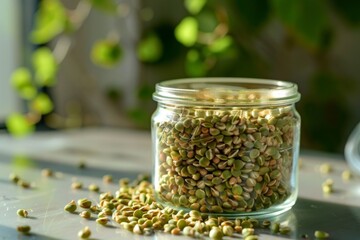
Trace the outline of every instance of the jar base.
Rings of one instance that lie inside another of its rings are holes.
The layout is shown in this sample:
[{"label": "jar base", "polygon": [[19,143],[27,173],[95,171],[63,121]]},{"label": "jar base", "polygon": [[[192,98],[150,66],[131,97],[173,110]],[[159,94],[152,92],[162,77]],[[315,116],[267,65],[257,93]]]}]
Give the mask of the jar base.
[{"label": "jar base", "polygon": [[[250,218],[258,219],[260,220],[273,218],[285,213],[289,211],[294,205],[296,201],[297,195],[289,197],[286,201],[272,207],[260,210],[253,212],[223,212],[219,213],[207,212],[202,213],[202,214],[215,217],[225,217],[228,219],[245,218],[249,217]],[[181,211],[190,212],[191,210],[192,209],[172,205],[165,202],[156,194],[155,195],[156,201],[160,203],[161,205],[174,209],[178,211],[183,210]]]}]

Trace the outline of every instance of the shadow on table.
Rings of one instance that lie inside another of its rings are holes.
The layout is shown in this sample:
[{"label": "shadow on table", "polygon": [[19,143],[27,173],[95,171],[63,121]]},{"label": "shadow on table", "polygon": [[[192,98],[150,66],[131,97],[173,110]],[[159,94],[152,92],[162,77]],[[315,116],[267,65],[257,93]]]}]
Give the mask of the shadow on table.
[{"label": "shadow on table", "polygon": [[292,212],[296,220],[296,232],[298,239],[302,239],[301,236],[305,234],[309,235],[309,239],[314,239],[314,233],[316,230],[327,231],[330,235],[330,239],[348,240],[359,239],[360,233],[360,207],[351,206],[338,204],[307,199],[302,198],[298,198],[297,202],[290,212]]},{"label": "shadow on table", "polygon": [[34,233],[28,234],[28,235],[20,233],[14,228],[10,228],[5,226],[0,226],[1,239],[27,239],[46,240],[59,240],[62,238],[58,238],[42,235],[41,235]]},{"label": "shadow on table", "polygon": [[[51,161],[28,157],[23,157],[21,162],[25,166],[18,166],[24,168],[40,169],[48,168],[54,171],[77,176],[83,176],[101,178],[105,175],[109,174],[116,178],[124,178],[135,179],[140,172],[132,172],[125,169],[123,171],[118,168],[111,168],[111,165],[106,165],[106,168],[94,167],[86,165],[86,161],[84,167],[81,169],[75,161],[74,164],[63,163],[58,161]],[[13,165],[13,157],[8,155],[0,154],[0,163],[3,162]],[[115,164],[113,161],[111,164]]]}]

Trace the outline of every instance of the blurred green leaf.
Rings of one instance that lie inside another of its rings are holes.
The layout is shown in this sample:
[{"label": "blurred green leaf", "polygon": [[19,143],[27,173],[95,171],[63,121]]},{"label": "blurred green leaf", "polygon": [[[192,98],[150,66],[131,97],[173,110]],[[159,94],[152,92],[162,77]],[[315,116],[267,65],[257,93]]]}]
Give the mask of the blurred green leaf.
[{"label": "blurred green leaf", "polygon": [[218,21],[216,14],[216,12],[208,10],[206,11],[202,11],[198,16],[197,14],[198,27],[199,31],[203,32],[212,33],[213,33],[215,29],[218,25],[219,24]]},{"label": "blurred green leaf", "polygon": [[208,0],[186,0],[184,1],[185,7],[191,14],[195,14],[194,15],[199,13],[205,5],[207,1]]},{"label": "blurred green leaf", "polygon": [[144,84],[140,86],[138,92],[138,98],[139,100],[143,100],[147,101],[152,99],[152,95],[154,91],[155,91],[154,86],[151,86],[147,84]]},{"label": "blurred green leaf", "polygon": [[38,44],[43,44],[51,40],[63,31],[66,24],[67,18],[66,11],[62,3],[58,0],[42,0],[38,11],[36,14],[35,25],[34,29],[31,34],[31,42]]},{"label": "blurred green leaf", "polygon": [[198,35],[198,23],[196,19],[192,17],[185,17],[179,24],[175,29],[175,36],[178,41],[184,45],[190,47],[194,45],[196,43]]},{"label": "blurred green leaf", "polygon": [[91,53],[91,58],[94,63],[100,66],[105,67],[112,67],[119,62],[123,55],[123,51],[121,47],[117,41],[110,40],[104,39],[106,40],[100,40],[95,43],[92,48]]},{"label": "blurred green leaf", "polygon": [[92,6],[102,11],[104,11],[110,13],[116,13],[117,9],[118,6],[116,2],[112,0],[88,0]]},{"label": "blurred green leaf", "polygon": [[147,129],[149,128],[149,124],[151,121],[151,114],[144,109],[145,108],[138,107],[136,108],[134,108],[128,111],[128,115],[133,122],[138,126],[142,128]]},{"label": "blurred green leaf", "polygon": [[175,25],[172,24],[168,22],[163,22],[158,25],[157,25],[153,28],[151,28],[151,32],[149,34],[155,33],[162,45],[162,51],[160,59],[153,64],[169,64],[173,61],[179,59],[179,56],[183,55],[185,47],[185,46],[180,43],[175,37],[174,33]]},{"label": "blurred green leaf", "polygon": [[13,136],[20,137],[28,134],[34,131],[34,126],[28,122],[27,118],[19,113],[11,113],[6,120],[6,125],[8,130]]},{"label": "blurred green leaf", "polygon": [[155,62],[159,60],[161,58],[162,54],[162,45],[161,41],[157,35],[152,33],[153,34],[150,34],[140,41],[137,50],[137,54],[139,59],[144,62]]},{"label": "blurred green leaf", "polygon": [[20,89],[24,87],[24,86],[31,85],[32,81],[31,79],[31,75],[30,71],[27,68],[21,67],[14,71],[11,77],[11,82],[12,86],[16,89]]},{"label": "blurred green leaf", "polygon": [[114,86],[110,86],[106,91],[106,95],[109,100],[113,102],[115,102],[120,101],[122,97],[122,93],[119,88]]},{"label": "blurred green leaf", "polygon": [[20,89],[20,91],[18,92],[20,96],[24,99],[28,100],[33,99],[36,95],[37,93],[37,89],[32,85],[27,85]]},{"label": "blurred green leaf", "polygon": [[64,28],[64,33],[69,34],[70,34],[74,33],[77,29],[77,27],[75,23],[68,17],[65,19]]},{"label": "blurred green leaf", "polygon": [[206,65],[201,57],[200,53],[196,50],[193,49],[187,52],[185,63],[185,70],[188,76],[193,77],[200,77],[205,76],[207,72],[207,68]]},{"label": "blurred green leaf", "polygon": [[58,69],[58,65],[56,60],[53,54],[50,49],[46,47],[41,47],[43,48],[39,48],[33,53],[32,60],[33,66],[34,66],[36,82],[37,82],[39,86],[51,86],[55,83],[56,75]]},{"label": "blurred green leaf", "polygon": [[220,53],[225,51],[233,44],[233,40],[232,37],[228,36],[224,36],[224,37],[217,39],[209,46],[209,50],[214,53]]},{"label": "blurred green leaf", "polygon": [[360,23],[360,16],[359,12],[360,8],[360,1],[356,0],[330,0],[330,2],[333,6],[335,11],[339,13],[343,19],[349,23],[349,24],[356,25]]},{"label": "blurred green leaf", "polygon": [[16,69],[13,73],[11,77],[11,84],[21,97],[25,99],[31,99],[36,95],[37,91],[32,82],[31,75],[30,71],[26,68],[21,67],[21,68]]},{"label": "blurred green leaf", "polygon": [[53,104],[51,100],[47,94],[41,93],[35,97],[30,103],[31,109],[42,115],[50,113],[53,109]]},{"label": "blurred green leaf", "polygon": [[279,18],[291,31],[300,41],[313,48],[317,48],[321,43],[323,34],[327,31],[328,27],[328,17],[325,10],[325,2],[322,0],[315,1],[311,0],[285,0],[287,1],[279,0],[271,0],[272,6],[276,14]]},{"label": "blurred green leaf", "polygon": [[236,0],[235,2],[237,6],[237,10],[239,14],[239,16],[242,21],[246,26],[248,30],[256,30],[264,24],[267,20],[270,12],[269,1],[259,0]]}]

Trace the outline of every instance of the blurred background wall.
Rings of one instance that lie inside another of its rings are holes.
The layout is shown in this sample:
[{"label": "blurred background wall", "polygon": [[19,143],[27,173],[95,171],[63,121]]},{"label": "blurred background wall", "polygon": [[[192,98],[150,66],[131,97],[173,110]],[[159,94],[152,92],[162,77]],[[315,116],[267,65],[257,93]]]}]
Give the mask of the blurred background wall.
[{"label": "blurred background wall", "polygon": [[[37,111],[42,116],[32,119],[33,123],[54,129],[90,126],[105,126],[126,127],[149,130],[150,117],[156,106],[151,97],[156,83],[163,80],[187,77],[249,77],[285,80],[297,83],[303,99],[296,105],[302,117],[302,148],[308,149],[342,153],[345,142],[350,132],[360,120],[360,28],[359,1],[325,0],[254,1],[240,0],[219,1],[211,0],[146,0],[60,0],[6,1],[19,3],[17,9],[21,14],[15,15],[21,24],[32,23],[27,32],[15,23],[19,36],[32,44],[24,50],[25,42],[13,50],[21,52],[18,66],[26,66],[33,75],[30,81],[38,93],[24,101],[22,113],[29,114]],[[52,71],[54,82],[36,80],[42,65],[32,63],[34,58],[23,51],[36,51],[48,47],[55,60],[56,71]],[[14,83],[15,64],[11,64],[2,72],[1,87],[11,82],[20,95],[24,87]],[[1,29],[1,46],[9,45],[4,40],[9,34]],[[42,98],[34,104],[35,95],[44,93],[49,99]],[[2,106],[12,106],[2,102]]]},{"label": "blurred background wall", "polygon": [[5,1],[2,8],[0,8],[0,53],[1,51],[0,58],[0,101],[1,105],[0,110],[0,121],[3,122],[7,115],[14,111],[18,109],[19,105],[17,96],[15,91],[9,83],[9,78],[12,72],[17,66],[19,62],[20,54],[19,55],[20,49],[20,16],[18,2],[14,1]]}]

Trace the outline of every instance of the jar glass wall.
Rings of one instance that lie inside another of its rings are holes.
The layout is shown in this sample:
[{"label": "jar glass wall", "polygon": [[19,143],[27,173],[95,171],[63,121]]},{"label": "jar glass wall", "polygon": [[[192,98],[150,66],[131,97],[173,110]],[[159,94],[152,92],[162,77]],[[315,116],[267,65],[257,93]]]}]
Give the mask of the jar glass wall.
[{"label": "jar glass wall", "polygon": [[291,208],[296,200],[298,187],[297,182],[300,129],[300,118],[294,106],[300,97],[295,84],[281,81],[231,78],[205,78],[201,79],[182,79],[163,82],[157,85],[154,98],[159,104],[152,118],[152,135],[154,168],[153,179],[157,200],[164,204],[174,208],[188,210],[195,209],[205,213],[226,216],[266,216],[281,213]]}]

